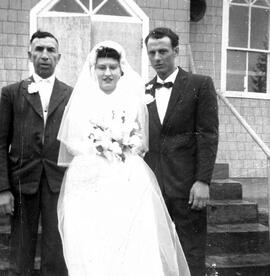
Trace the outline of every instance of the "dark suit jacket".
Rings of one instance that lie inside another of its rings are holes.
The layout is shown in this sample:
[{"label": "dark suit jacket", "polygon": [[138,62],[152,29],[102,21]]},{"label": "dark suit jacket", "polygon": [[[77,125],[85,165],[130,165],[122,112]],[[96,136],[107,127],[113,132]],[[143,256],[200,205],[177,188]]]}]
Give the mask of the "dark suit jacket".
[{"label": "dark suit jacket", "polygon": [[53,192],[59,192],[65,169],[57,166],[58,153],[59,149],[59,141],[56,140],[63,112],[71,93],[72,88],[56,79],[54,85],[49,105],[46,126],[44,128],[43,112],[40,98],[38,93],[29,94],[28,89],[28,85],[34,81],[32,77],[17,83],[12,84],[3,88],[0,101],[0,191],[11,189],[12,190],[18,191],[20,185],[22,193],[33,193],[37,191],[40,181],[41,174],[44,169],[50,188]]},{"label": "dark suit jacket", "polygon": [[[218,109],[215,89],[211,77],[187,73],[179,67],[179,72],[176,78],[172,91],[165,117],[162,126],[159,118],[155,100],[148,105],[150,125],[149,126],[149,152],[145,155],[145,160],[154,172],[157,177],[162,192],[170,197],[183,198],[188,198],[191,187],[196,180],[202,181],[206,183],[210,183],[214,166],[217,151],[218,139]],[[155,91],[153,88],[145,92],[154,95]],[[148,85],[156,83],[156,76]]]}]

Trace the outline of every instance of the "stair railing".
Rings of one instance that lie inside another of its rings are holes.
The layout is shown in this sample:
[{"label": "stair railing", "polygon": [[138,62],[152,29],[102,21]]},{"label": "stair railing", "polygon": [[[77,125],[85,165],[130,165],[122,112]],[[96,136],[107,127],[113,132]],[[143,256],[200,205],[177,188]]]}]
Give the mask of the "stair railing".
[{"label": "stair railing", "polygon": [[242,126],[246,129],[248,133],[265,154],[267,158],[267,169],[268,197],[268,223],[269,239],[270,237],[270,150],[269,148],[256,133],[253,129],[239,113],[235,108],[224,95],[220,91],[216,91],[217,95],[230,110],[233,114],[238,120]]},{"label": "stair railing", "polygon": [[[265,154],[267,158],[267,172],[268,202],[268,227],[269,239],[270,237],[270,149],[256,133],[253,129],[240,114],[224,95],[224,92],[222,92],[218,90],[216,90],[217,95],[230,110],[240,123],[247,131],[248,133]],[[195,65],[191,48],[190,44],[188,44],[188,50],[187,48],[190,58],[190,64],[192,72],[196,73]]]}]

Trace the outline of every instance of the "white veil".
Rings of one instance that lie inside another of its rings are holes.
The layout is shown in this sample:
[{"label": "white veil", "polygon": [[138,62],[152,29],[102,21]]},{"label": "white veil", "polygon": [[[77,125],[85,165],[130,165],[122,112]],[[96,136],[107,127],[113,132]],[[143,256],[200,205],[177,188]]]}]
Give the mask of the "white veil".
[{"label": "white veil", "polygon": [[[68,166],[72,160],[74,155],[86,153],[90,150],[88,143],[84,138],[87,137],[86,131],[90,120],[93,121],[96,116],[111,105],[115,101],[120,101],[124,106],[127,101],[133,101],[133,106],[136,106],[137,116],[137,121],[141,128],[141,133],[143,137],[143,143],[144,151],[148,151],[148,116],[147,109],[143,101],[144,91],[144,84],[142,78],[132,69],[127,60],[125,52],[121,45],[112,41],[104,41],[95,46],[88,55],[73,91],[72,95],[66,108],[63,116],[58,135],[58,140],[60,140],[60,148],[58,162],[59,166]],[[120,55],[120,64],[123,74],[120,78],[114,91],[108,96],[100,89],[95,72],[95,67],[97,55],[97,50],[102,47],[107,47],[116,50]]]}]

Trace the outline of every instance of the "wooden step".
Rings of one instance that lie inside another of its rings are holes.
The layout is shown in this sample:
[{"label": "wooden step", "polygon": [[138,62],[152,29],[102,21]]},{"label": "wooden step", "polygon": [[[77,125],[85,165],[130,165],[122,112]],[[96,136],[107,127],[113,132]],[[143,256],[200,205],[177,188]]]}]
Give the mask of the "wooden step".
[{"label": "wooden step", "polygon": [[3,225],[9,225],[10,223],[10,216],[4,215],[6,216],[0,216],[0,226]]},{"label": "wooden step", "polygon": [[210,189],[210,199],[215,200],[241,200],[242,198],[242,186],[239,182],[229,179],[223,179],[221,180],[214,180],[211,182]]},{"label": "wooden step", "polygon": [[[0,276],[7,276],[9,271],[9,264],[8,257],[4,258],[1,257],[0,260]],[[40,274],[40,257],[36,257],[35,260],[35,262],[34,275],[31,276],[39,276]]]},{"label": "wooden step", "polygon": [[207,242],[207,253],[208,255],[228,253],[255,253],[270,252],[270,247],[269,238],[268,227],[258,223],[252,223],[248,224],[247,223],[243,224],[228,224],[212,225],[208,225]]},{"label": "wooden step", "polygon": [[208,224],[221,224],[254,223],[258,223],[258,210],[256,202],[251,202],[243,200],[210,200],[207,209],[207,216]]},{"label": "wooden step", "polygon": [[214,167],[213,176],[212,174],[212,179],[225,179],[229,178],[229,164],[227,163],[216,163]]},{"label": "wooden step", "polygon": [[270,276],[270,253],[261,253],[259,254],[239,254],[219,255],[215,255],[207,256],[206,261],[206,265],[208,269],[214,264],[216,266],[216,270],[219,276]]}]

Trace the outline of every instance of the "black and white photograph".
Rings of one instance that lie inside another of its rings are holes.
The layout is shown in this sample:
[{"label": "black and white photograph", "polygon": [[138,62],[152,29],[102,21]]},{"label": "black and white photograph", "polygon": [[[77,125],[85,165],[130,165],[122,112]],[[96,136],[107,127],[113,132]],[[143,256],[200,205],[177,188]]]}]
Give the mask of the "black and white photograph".
[{"label": "black and white photograph", "polygon": [[270,0],[0,0],[0,276],[270,276],[270,69]]}]

